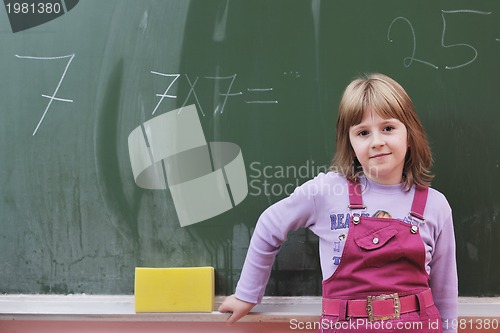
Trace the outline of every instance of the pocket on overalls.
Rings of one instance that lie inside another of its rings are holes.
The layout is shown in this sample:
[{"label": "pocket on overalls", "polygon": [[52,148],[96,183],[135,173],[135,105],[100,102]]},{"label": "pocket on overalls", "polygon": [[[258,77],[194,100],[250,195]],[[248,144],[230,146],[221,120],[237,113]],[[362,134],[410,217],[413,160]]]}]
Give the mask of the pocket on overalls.
[{"label": "pocket on overalls", "polygon": [[392,262],[401,257],[402,255],[402,251],[397,239],[398,230],[391,226],[389,226],[382,228],[373,230],[369,232],[358,236],[354,239],[357,246],[361,248],[364,253],[363,260],[366,265],[370,267],[382,267],[388,262]]}]

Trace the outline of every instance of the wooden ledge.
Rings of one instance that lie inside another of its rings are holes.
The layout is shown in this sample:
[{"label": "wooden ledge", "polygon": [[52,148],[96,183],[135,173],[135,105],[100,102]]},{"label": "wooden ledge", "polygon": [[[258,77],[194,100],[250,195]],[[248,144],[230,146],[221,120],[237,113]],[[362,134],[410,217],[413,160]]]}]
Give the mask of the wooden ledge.
[{"label": "wooden ledge", "polygon": [[[133,295],[114,296],[110,295],[0,295],[0,320],[39,320],[76,321],[132,321],[155,322],[225,322],[228,315],[216,311],[209,313],[135,313]],[[264,322],[289,323],[292,319],[305,322],[311,322],[318,320],[321,309],[321,297],[265,297],[262,303],[255,307],[249,315],[242,318],[241,322]],[[500,298],[487,298],[459,297],[459,317],[500,317]],[[215,300],[214,309],[218,308],[224,297],[218,296]]]}]

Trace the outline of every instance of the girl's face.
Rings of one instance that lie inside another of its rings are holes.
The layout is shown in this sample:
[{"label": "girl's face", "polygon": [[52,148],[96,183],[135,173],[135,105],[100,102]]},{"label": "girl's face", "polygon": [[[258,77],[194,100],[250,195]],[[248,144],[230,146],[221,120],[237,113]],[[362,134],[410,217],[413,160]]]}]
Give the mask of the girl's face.
[{"label": "girl's face", "polygon": [[398,184],[402,182],[402,177],[405,158],[408,149],[407,132],[405,125],[400,121],[396,119],[384,119],[371,109],[367,109],[364,113],[361,123],[350,127],[349,136],[352,148],[363,169],[364,174],[371,180],[381,184],[388,185]]}]

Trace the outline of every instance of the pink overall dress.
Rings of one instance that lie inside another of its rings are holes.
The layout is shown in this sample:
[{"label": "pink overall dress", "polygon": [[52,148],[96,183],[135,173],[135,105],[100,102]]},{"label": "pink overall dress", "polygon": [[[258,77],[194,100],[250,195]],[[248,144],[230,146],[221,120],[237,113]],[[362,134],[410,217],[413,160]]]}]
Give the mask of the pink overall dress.
[{"label": "pink overall dress", "polygon": [[[425,248],[419,232],[418,224],[414,225],[392,218],[370,218],[359,214],[366,208],[363,204],[360,184],[349,182],[349,207],[352,213],[347,237],[340,263],[333,275],[323,282],[323,299],[320,332],[428,332],[437,333],[442,331],[439,311],[434,304],[431,291],[428,284],[429,276],[425,269]],[[428,188],[418,188],[415,193],[410,213],[410,219],[424,221],[423,215],[427,199]]]}]

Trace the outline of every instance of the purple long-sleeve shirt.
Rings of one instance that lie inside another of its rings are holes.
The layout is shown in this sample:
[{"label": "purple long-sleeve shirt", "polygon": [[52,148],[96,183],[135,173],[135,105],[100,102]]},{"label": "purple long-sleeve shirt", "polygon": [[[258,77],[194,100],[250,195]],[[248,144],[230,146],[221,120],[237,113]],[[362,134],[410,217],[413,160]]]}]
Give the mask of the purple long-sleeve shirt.
[{"label": "purple long-sleeve shirt", "polygon": [[[287,238],[288,232],[302,228],[308,228],[319,237],[319,249],[323,280],[328,278],[335,272],[346,241],[341,241],[348,233],[348,222],[351,212],[348,208],[348,188],[346,179],[337,173],[329,172],[320,174],[297,188],[290,196],[276,203],[264,211],[260,217],[255,228],[239,282],[236,289],[236,297],[247,302],[258,303],[262,300],[275,258],[281,245]],[[424,215],[426,220],[419,228],[426,252],[425,267],[431,278],[430,283],[433,293],[435,303],[441,314],[445,331],[453,333],[452,321],[457,318],[458,286],[455,252],[455,241],[451,209],[444,195],[430,187]],[[366,216],[372,216],[382,211],[393,217],[410,223],[408,216],[412,203],[415,190],[404,191],[402,185],[381,185],[363,178],[361,178],[363,202],[367,207],[365,212]]]}]

